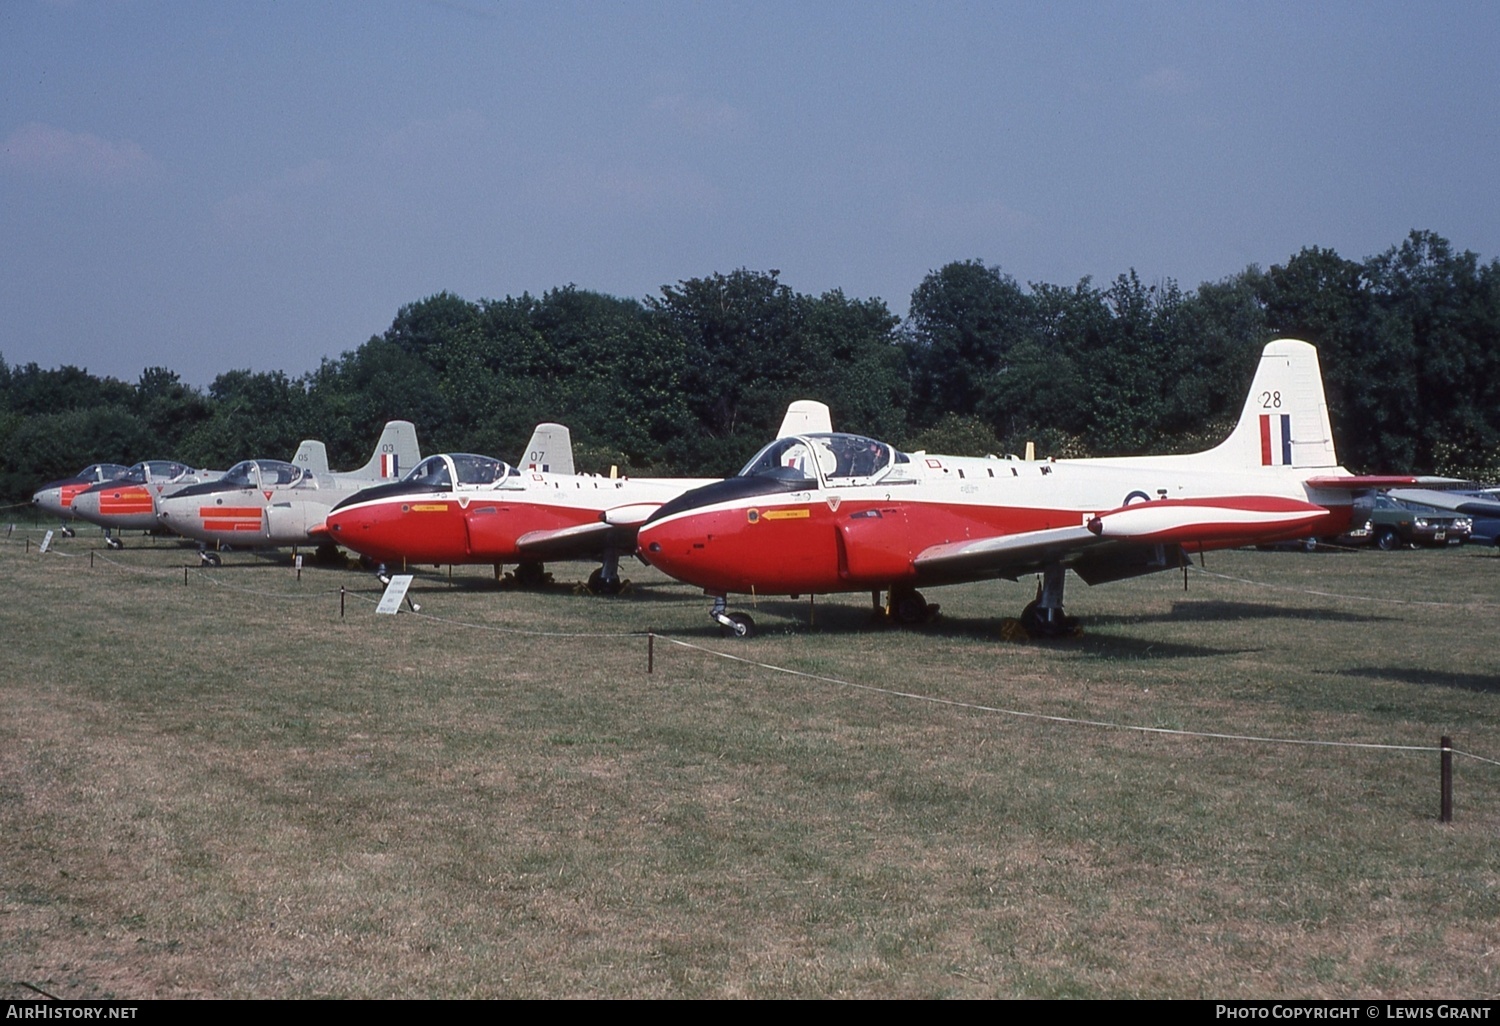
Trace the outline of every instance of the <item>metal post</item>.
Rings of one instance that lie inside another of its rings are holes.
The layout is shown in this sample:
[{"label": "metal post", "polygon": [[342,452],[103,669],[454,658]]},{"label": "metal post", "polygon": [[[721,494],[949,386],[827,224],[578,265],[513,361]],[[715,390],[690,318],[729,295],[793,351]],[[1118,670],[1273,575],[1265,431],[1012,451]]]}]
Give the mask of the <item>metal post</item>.
[{"label": "metal post", "polygon": [[340,617],[343,618],[345,614],[345,598],[346,590],[344,586],[341,586],[340,591]]},{"label": "metal post", "polygon": [[1440,822],[1445,823],[1452,823],[1453,814],[1452,775],[1452,739],[1448,736],[1442,736],[1440,741],[1441,755],[1441,799]]},{"label": "metal post", "polygon": [[188,583],[189,575],[189,568],[186,564],[183,565],[184,577],[184,583],[185,587]]},{"label": "metal post", "polygon": [[648,632],[648,675],[654,673],[654,632]]},{"label": "metal post", "polygon": [[91,570],[94,566],[94,550],[90,549],[89,553],[90,561],[89,565],[90,565]]}]

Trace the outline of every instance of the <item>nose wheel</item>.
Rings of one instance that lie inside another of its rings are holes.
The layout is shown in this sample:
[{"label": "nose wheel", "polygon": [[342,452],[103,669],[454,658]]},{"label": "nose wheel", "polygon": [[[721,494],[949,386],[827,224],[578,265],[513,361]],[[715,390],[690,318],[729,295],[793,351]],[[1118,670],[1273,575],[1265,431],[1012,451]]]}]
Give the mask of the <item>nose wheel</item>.
[{"label": "nose wheel", "polygon": [[123,542],[111,533],[106,531],[104,536],[104,540],[108,548],[112,550],[118,550],[123,548]]},{"label": "nose wheel", "polygon": [[726,613],[727,603],[725,596],[717,596],[709,616],[721,625],[721,634],[731,635],[737,638],[748,638],[755,634],[755,625],[752,617],[748,614],[740,612]]}]

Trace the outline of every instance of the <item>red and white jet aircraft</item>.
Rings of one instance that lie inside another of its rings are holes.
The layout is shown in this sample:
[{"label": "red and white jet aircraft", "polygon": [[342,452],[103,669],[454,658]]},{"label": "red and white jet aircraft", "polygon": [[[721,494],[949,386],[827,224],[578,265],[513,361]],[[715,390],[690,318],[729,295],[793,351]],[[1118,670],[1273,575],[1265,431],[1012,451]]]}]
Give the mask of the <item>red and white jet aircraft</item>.
[{"label": "red and white jet aircraft", "polygon": [[1022,624],[1035,636],[1072,633],[1077,623],[1063,614],[1064,575],[1069,568],[1090,585],[1182,566],[1188,552],[1341,532],[1349,521],[1353,490],[1415,482],[1412,477],[1355,477],[1337,465],[1316,350],[1306,342],[1284,339],[1267,344],[1238,425],[1226,441],[1207,452],[1183,455],[1035,461],[906,454],[874,439],[844,434],[804,434],[767,445],[736,477],[689,492],[658,509],[638,531],[639,554],[648,562],[716,597],[712,617],[741,637],[754,629],[748,615],[725,613],[727,593],[800,594],[860,591],[888,591],[887,612],[900,623],[921,622],[930,612],[917,587],[1041,574],[1038,598],[1022,613]]},{"label": "red and white jet aircraft", "polygon": [[[601,565],[589,577],[589,589],[603,595],[619,591],[618,556],[635,551],[635,531],[652,512],[689,489],[709,482],[704,479],[620,478],[573,474],[566,427],[543,423],[527,448],[527,469],[521,470],[492,457],[458,453],[428,457],[402,482],[367,489],[339,503],[327,516],[326,528],[333,541],[382,562],[449,564],[494,564],[497,576],[504,563],[517,563],[516,579],[525,585],[544,582],[546,560],[600,559]],[[790,405],[780,433],[830,429],[829,410],[824,404],[801,400]],[[543,454],[568,452],[565,464]]]},{"label": "red and white jet aircraft", "polygon": [[120,548],[123,544],[114,531],[133,530],[151,531],[158,528],[155,499],[185,486],[219,478],[223,472],[195,469],[174,461],[148,460],[134,465],[118,478],[94,485],[75,496],[72,505],[73,515],[103,528],[106,542],[112,548]]},{"label": "red and white jet aircraft", "polygon": [[[134,465],[120,477],[94,485],[75,496],[71,509],[74,515],[103,528],[106,543],[112,548],[120,548],[124,545],[116,532],[127,530],[153,531],[163,529],[159,517],[159,501],[190,485],[219,481],[226,471],[191,468],[177,461],[149,460]],[[329,472],[325,443],[315,440],[303,440],[291,461],[308,473],[327,476]]]},{"label": "red and white jet aircraft", "polygon": [[[325,516],[337,502],[376,481],[398,478],[404,468],[421,460],[414,424],[406,420],[387,422],[366,466],[347,472],[328,472],[326,450],[321,443],[304,443],[293,462],[266,459],[242,460],[216,480],[187,486],[156,499],[157,516],[162,525],[177,533],[209,544],[242,547],[292,547],[328,541],[322,530]],[[216,555],[204,552],[205,562],[218,563]]]},{"label": "red and white jet aircraft", "polygon": [[72,503],[79,494],[99,483],[115,479],[127,473],[128,468],[120,464],[99,463],[84,468],[70,477],[51,481],[41,486],[34,494],[32,500],[33,504],[63,520],[63,531],[71,536],[74,532],[68,522],[73,516]]}]

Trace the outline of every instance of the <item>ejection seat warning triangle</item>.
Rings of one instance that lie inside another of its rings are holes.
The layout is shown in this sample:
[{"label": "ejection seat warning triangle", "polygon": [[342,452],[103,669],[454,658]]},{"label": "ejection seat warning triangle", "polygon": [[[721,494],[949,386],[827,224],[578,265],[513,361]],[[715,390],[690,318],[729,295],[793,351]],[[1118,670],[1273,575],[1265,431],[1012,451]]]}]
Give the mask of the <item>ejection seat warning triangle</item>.
[{"label": "ejection seat warning triangle", "polygon": [[401,603],[405,597],[407,590],[415,575],[407,574],[392,576],[388,585],[376,609],[376,614],[397,614]]}]

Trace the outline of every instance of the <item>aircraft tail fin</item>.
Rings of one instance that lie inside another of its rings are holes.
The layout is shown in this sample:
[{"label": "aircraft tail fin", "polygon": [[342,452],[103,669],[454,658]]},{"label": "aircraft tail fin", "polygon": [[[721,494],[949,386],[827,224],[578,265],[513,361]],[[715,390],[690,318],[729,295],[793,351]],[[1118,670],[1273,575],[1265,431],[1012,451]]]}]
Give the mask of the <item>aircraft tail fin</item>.
[{"label": "aircraft tail fin", "polygon": [[422,460],[414,424],[409,421],[395,420],[386,423],[369,462],[360,468],[342,475],[351,478],[377,481],[398,480]]},{"label": "aircraft tail fin", "polygon": [[325,444],[321,441],[308,439],[302,441],[293,457],[292,462],[298,467],[315,475],[327,475],[330,471]]},{"label": "aircraft tail fin", "polygon": [[537,425],[522,457],[521,464],[524,468],[554,474],[573,475],[575,470],[569,429],[564,425],[556,423],[542,423]]},{"label": "aircraft tail fin", "polygon": [[1264,467],[1329,468],[1338,466],[1317,352],[1311,344],[1293,339],[1277,339],[1265,347],[1247,399],[1235,429],[1222,444],[1197,456],[1225,469]]},{"label": "aircraft tail fin", "polygon": [[786,414],[775,436],[777,438],[814,433],[832,433],[831,415],[829,407],[821,402],[806,399],[793,401],[788,407]]}]

